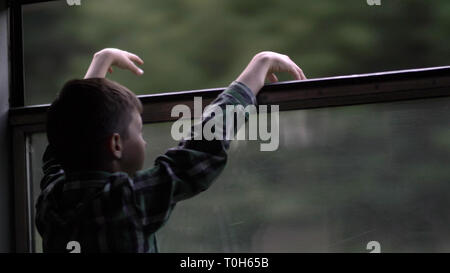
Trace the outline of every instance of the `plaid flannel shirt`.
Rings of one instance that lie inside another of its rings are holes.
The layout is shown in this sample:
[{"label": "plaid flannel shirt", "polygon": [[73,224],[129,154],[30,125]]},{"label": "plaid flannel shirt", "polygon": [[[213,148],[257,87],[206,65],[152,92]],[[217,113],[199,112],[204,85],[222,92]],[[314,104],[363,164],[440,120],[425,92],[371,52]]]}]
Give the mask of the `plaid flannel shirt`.
[{"label": "plaid flannel shirt", "polygon": [[[166,223],[177,202],[192,197],[208,188],[225,167],[230,140],[195,140],[191,138],[181,140],[177,147],[170,148],[166,153],[157,157],[153,168],[140,171],[133,177],[123,172],[110,173],[102,172],[65,173],[57,161],[50,146],[46,150],[43,157],[43,168],[44,176],[41,182],[41,193],[36,204],[36,226],[43,239],[43,248],[45,252],[69,252],[66,248],[69,241],[76,241],[80,244],[81,252],[158,252],[156,237],[156,231]],[[256,104],[256,98],[249,88],[243,84],[235,81],[211,103],[216,107],[221,107],[224,114],[226,105],[245,105]],[[204,113],[201,122],[193,126],[201,126],[211,119],[224,118],[219,116]],[[235,135],[238,128],[226,128],[225,122],[223,130],[234,130]]]}]

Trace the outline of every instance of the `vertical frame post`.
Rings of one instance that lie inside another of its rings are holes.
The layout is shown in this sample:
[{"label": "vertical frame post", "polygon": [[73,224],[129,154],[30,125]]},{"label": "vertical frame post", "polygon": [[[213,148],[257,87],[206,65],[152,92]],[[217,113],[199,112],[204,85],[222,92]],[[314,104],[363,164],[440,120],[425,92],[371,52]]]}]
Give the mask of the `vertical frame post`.
[{"label": "vertical frame post", "polygon": [[10,107],[20,107],[25,105],[24,86],[24,73],[23,50],[23,35],[22,12],[22,6],[21,1],[9,0],[10,8],[10,53],[11,59],[10,66],[11,78],[10,101]]}]

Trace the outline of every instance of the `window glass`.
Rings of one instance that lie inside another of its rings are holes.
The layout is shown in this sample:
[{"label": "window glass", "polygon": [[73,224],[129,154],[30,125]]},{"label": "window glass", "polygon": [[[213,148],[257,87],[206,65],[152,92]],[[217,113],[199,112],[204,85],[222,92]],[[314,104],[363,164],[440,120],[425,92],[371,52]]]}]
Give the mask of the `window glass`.
[{"label": "window glass", "polygon": [[[110,77],[128,87],[138,94],[144,94],[199,89],[225,86],[238,76],[254,54],[265,49],[287,54],[301,66],[309,78],[434,66],[448,65],[450,61],[450,34],[450,2],[446,0],[425,1],[421,0],[381,0],[381,6],[371,6],[367,4],[368,0],[308,0],[302,1],[280,0],[216,0],[212,1],[192,0],[135,0],[131,1],[111,0],[81,0],[81,6],[69,6],[66,1],[56,1],[27,5],[23,7],[25,78],[26,105],[50,103],[66,80],[83,77],[94,52],[106,47],[115,47],[136,53],[144,59],[145,63],[142,67],[146,74],[139,78],[127,71],[115,71]],[[291,79],[286,75],[281,75],[280,80]]]},{"label": "window glass", "polygon": [[[450,224],[450,174],[447,169],[450,162],[450,98],[437,98],[433,99],[280,112],[280,147],[274,152],[260,152],[260,141],[232,141],[226,168],[210,189],[191,199],[178,203],[168,223],[158,233],[161,252],[368,252],[367,244],[373,240],[380,244],[382,252],[450,252],[450,236],[447,231]],[[145,167],[151,167],[156,156],[177,143],[170,138],[171,122],[145,125],[144,133],[149,148]],[[34,190],[41,177],[40,161],[45,143],[44,134],[32,135],[32,161]]]}]

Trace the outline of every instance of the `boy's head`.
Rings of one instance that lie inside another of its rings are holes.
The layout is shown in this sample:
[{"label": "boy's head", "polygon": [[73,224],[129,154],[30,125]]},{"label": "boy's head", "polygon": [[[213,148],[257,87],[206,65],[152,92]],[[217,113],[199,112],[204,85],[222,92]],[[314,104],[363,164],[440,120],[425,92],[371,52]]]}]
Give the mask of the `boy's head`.
[{"label": "boy's head", "polygon": [[66,83],[56,99],[49,108],[47,119],[47,134],[50,145],[54,148],[57,158],[67,172],[91,171],[107,171],[111,172],[122,171],[132,175],[143,166],[145,143],[142,136],[142,121],[140,115],[142,111],[142,106],[135,94],[122,85],[104,78],[93,78],[81,80],[72,80]]}]

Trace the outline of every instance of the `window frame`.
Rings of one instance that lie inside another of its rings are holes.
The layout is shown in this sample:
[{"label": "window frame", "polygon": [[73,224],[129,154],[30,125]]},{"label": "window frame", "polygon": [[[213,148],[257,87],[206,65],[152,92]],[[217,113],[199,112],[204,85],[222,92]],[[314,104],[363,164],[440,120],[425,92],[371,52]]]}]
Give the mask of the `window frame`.
[{"label": "window frame", "polygon": [[[304,81],[291,81],[265,85],[258,95],[258,104],[278,104],[280,111],[342,106],[432,98],[450,96],[450,66],[436,67],[343,76],[324,78],[311,79]],[[13,153],[11,157],[13,162],[15,247],[16,252],[34,252],[34,220],[32,199],[31,195],[33,191],[31,178],[30,144],[31,134],[45,132],[45,118],[49,104],[28,106],[24,106],[23,36],[22,25],[22,5],[53,1],[57,0],[9,0],[10,18],[10,70],[11,74],[9,122],[12,133],[12,147]],[[203,106],[207,105],[221,93],[225,88],[196,90],[138,96],[144,106],[142,117],[144,124],[172,121],[178,118],[170,116],[173,105],[184,104],[193,109],[193,100],[196,95],[202,97]]]}]

